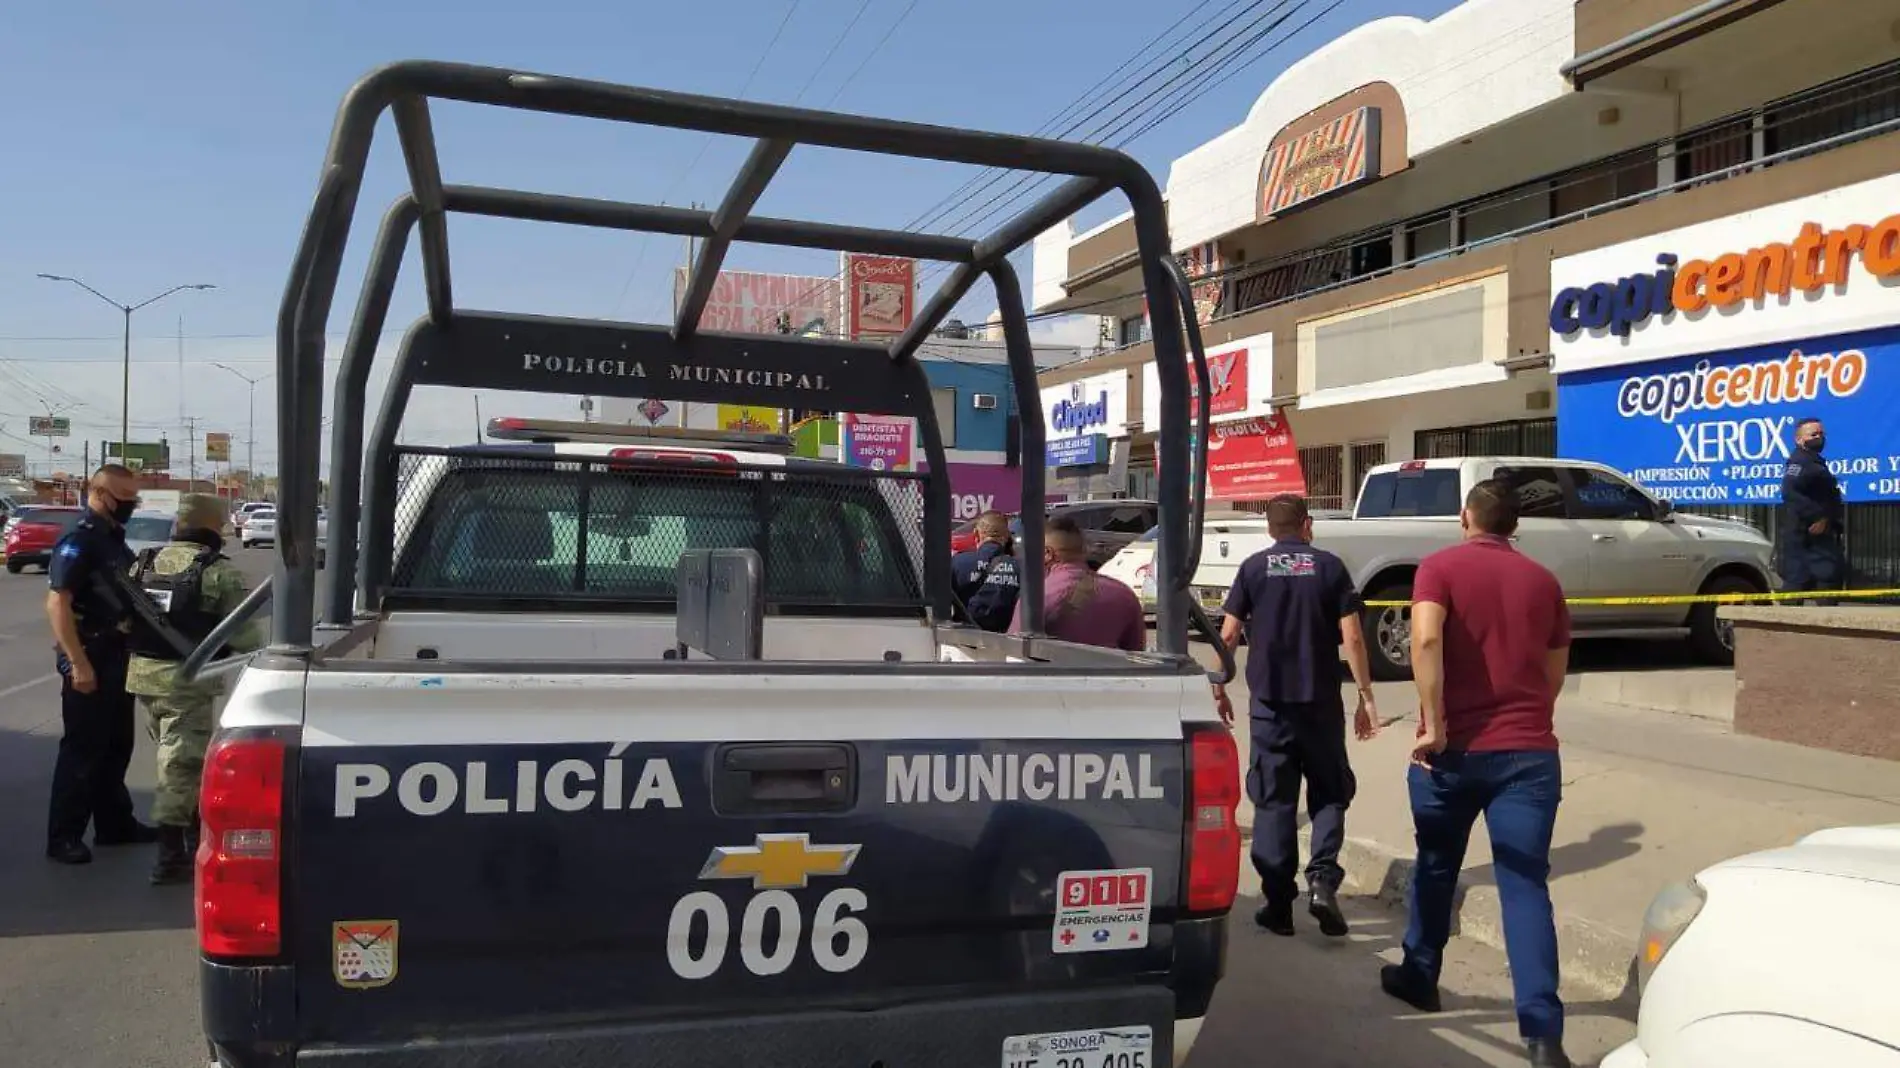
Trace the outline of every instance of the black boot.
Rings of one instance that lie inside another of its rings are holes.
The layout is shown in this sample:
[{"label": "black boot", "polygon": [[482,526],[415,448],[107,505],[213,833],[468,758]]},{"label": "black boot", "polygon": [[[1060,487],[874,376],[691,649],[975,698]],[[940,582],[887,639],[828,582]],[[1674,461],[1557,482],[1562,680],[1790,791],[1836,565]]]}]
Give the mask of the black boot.
[{"label": "black boot", "polygon": [[1349,931],[1349,926],[1339,905],[1335,889],[1324,884],[1311,887],[1309,898],[1309,913],[1318,921],[1322,934],[1331,937],[1344,937]]},{"label": "black boot", "polygon": [[187,831],[185,827],[162,825],[158,829],[158,857],[150,876],[150,883],[155,886],[172,885],[191,882],[192,876],[192,860],[186,846]]},{"label": "black boot", "polygon": [[1550,1038],[1527,1039],[1528,1063],[1534,1068],[1572,1068],[1572,1063],[1565,1052],[1560,1039]]},{"label": "black boot", "polygon": [[1262,905],[1256,912],[1254,919],[1258,926],[1274,934],[1286,937],[1295,935],[1292,902],[1270,902]]},{"label": "black boot", "polygon": [[1434,1013],[1441,1011],[1442,1005],[1436,984],[1418,971],[1403,965],[1386,965],[1381,968],[1380,981],[1382,990],[1389,995],[1423,1012]]}]

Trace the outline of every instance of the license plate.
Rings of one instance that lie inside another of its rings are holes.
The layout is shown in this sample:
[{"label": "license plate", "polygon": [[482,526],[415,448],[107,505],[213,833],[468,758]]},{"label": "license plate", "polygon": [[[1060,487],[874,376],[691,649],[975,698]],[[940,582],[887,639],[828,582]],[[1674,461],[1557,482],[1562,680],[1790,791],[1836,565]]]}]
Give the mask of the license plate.
[{"label": "license plate", "polygon": [[1147,1025],[1118,1028],[1011,1036],[1003,1041],[1002,1068],[1153,1068],[1152,1031]]}]

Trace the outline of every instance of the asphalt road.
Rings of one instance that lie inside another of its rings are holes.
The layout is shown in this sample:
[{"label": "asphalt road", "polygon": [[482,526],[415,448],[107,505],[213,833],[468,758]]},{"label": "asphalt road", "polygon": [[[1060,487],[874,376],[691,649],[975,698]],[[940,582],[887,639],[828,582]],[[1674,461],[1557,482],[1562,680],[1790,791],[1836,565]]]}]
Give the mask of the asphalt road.
[{"label": "asphalt road", "polygon": [[[181,1068],[201,1065],[190,887],[151,888],[144,879],[152,859],[148,848],[101,850],[94,865],[60,868],[42,859],[47,784],[59,733],[58,694],[42,612],[44,577],[0,575],[0,844],[0,1064],[81,1068]],[[1501,954],[1455,941],[1445,980],[1446,1013],[1422,1017],[1379,993],[1377,967],[1394,956],[1404,917],[1370,901],[1348,901],[1356,930],[1347,940],[1324,940],[1308,922],[1295,939],[1275,938],[1251,927],[1251,900],[1237,908],[1228,973],[1190,1063],[1193,1068],[1251,1068],[1265,1063],[1306,1068],[1459,1068],[1522,1064],[1511,1010],[1507,972]],[[1623,1006],[1572,1006],[1571,1053],[1588,1065],[1632,1032]],[[129,780],[141,813],[150,806],[152,748],[142,735]],[[237,550],[239,561],[255,577],[267,568],[267,552]]]}]

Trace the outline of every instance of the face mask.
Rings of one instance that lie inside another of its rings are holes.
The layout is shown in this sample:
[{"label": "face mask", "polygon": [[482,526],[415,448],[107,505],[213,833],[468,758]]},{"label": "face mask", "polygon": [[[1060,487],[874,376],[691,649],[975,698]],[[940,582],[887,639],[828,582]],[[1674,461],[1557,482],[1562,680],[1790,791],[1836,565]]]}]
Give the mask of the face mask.
[{"label": "face mask", "polygon": [[115,499],[115,504],[112,514],[114,520],[123,527],[136,512],[138,507],[138,501],[120,501]]},{"label": "face mask", "polygon": [[1817,454],[1822,453],[1825,447],[1826,439],[1825,434],[1817,434],[1808,441],[1807,446],[1810,450]]}]

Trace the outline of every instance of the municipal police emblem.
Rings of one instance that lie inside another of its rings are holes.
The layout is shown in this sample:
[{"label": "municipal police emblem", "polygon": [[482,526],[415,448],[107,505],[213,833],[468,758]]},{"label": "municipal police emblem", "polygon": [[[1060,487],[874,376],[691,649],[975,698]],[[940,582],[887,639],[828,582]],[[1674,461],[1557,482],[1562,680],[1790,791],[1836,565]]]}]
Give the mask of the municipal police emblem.
[{"label": "municipal police emblem", "polygon": [[339,986],[351,989],[368,989],[388,985],[396,977],[399,924],[393,920],[333,922],[333,941],[334,945],[333,974]]}]

